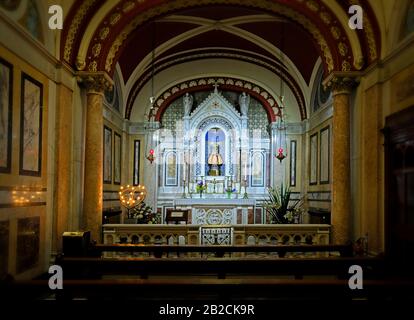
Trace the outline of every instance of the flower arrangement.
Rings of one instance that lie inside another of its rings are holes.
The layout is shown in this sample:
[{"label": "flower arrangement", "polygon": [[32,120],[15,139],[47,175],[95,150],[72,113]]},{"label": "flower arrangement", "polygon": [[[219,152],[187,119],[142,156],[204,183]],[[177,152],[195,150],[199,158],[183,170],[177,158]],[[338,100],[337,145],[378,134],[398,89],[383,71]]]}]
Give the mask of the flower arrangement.
[{"label": "flower arrangement", "polygon": [[202,182],[204,181],[199,181],[198,183],[197,181],[196,188],[196,192],[199,193],[200,193],[200,198],[202,194],[206,189],[208,187]]},{"label": "flower arrangement", "polygon": [[160,219],[160,215],[157,213],[153,212],[151,207],[145,204],[145,202],[143,202],[139,204],[139,205],[128,211],[128,218],[131,219],[136,218],[138,224],[156,224],[161,222]]},{"label": "flower arrangement", "polygon": [[228,186],[225,190],[225,191],[227,194],[228,198],[230,198],[232,193],[236,192],[236,189],[231,187],[232,186]]},{"label": "flower arrangement", "polygon": [[[292,223],[298,223],[302,210],[301,206],[302,200],[291,200],[290,197],[291,193],[290,188],[282,186],[278,189],[268,188],[269,198],[265,204],[265,208],[269,215],[270,215],[271,223],[287,224]],[[289,201],[295,201],[293,205],[289,206]]]}]

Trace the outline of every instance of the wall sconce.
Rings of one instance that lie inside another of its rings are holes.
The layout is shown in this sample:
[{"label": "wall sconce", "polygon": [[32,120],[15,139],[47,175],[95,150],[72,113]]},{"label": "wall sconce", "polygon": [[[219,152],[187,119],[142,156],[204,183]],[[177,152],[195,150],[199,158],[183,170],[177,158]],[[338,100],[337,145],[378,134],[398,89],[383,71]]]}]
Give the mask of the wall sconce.
[{"label": "wall sconce", "polygon": [[152,149],[150,149],[149,154],[146,158],[150,161],[151,165],[155,159],[154,152],[154,150]]}]

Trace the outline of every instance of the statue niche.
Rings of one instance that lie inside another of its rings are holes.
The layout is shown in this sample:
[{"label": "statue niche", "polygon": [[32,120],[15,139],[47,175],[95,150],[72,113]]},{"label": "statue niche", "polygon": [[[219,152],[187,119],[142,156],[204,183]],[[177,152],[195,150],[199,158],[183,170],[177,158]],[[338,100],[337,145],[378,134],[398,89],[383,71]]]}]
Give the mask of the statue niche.
[{"label": "statue niche", "polygon": [[222,129],[217,128],[213,128],[208,130],[206,134],[206,153],[205,153],[207,157],[206,162],[208,167],[206,171],[207,171],[209,176],[219,176],[224,175],[225,169],[223,158],[225,159],[225,135]]}]

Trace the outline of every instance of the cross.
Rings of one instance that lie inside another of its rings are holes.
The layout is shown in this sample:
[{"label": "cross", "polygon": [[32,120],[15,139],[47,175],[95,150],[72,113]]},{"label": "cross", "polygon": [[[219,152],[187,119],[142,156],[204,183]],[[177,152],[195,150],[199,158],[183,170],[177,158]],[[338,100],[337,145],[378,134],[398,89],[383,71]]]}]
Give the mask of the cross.
[{"label": "cross", "polygon": [[218,93],[218,89],[219,85],[216,81],[215,84],[212,86],[216,89],[214,89],[214,93]]}]

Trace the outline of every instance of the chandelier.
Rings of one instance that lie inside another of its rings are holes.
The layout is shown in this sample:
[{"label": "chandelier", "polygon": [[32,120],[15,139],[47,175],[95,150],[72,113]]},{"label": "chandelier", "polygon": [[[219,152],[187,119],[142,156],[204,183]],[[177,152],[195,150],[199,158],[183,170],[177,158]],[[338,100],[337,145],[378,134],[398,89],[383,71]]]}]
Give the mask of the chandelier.
[{"label": "chandelier", "polygon": [[[154,65],[155,55],[155,22],[153,22],[153,30],[152,35],[153,33],[152,42],[151,63],[150,67],[151,69],[151,95],[149,99],[149,122],[153,121],[154,113],[155,108],[154,107],[155,100],[154,89],[154,77],[155,69]],[[147,160],[152,164],[155,159],[154,153],[154,149],[150,148],[148,155],[146,157]],[[148,146],[148,137],[147,139],[147,148]]]},{"label": "chandelier", "polygon": [[[285,109],[284,94],[284,81],[280,75],[280,102],[278,118],[277,123],[276,142],[276,146],[277,154],[274,155],[281,163],[287,156],[287,150],[286,133],[287,129],[285,121],[286,119]],[[282,25],[281,36],[281,64],[284,65],[284,31]]]},{"label": "chandelier", "polygon": [[284,102],[284,98],[282,95],[280,98],[281,104],[279,108],[279,116],[277,122],[276,143],[277,153],[275,156],[281,163],[287,156],[286,138],[286,134],[287,128],[286,127],[284,109],[285,109]]}]

